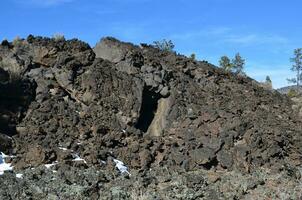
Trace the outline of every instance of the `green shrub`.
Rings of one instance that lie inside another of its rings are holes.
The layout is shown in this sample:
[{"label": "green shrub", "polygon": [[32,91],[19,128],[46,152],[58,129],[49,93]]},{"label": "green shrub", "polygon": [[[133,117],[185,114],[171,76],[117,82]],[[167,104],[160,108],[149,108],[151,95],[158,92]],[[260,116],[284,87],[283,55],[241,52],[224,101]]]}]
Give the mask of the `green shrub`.
[{"label": "green shrub", "polygon": [[294,89],[290,89],[287,94],[288,97],[292,98],[298,96],[298,92]]},{"label": "green shrub", "polygon": [[154,41],[153,44],[154,47],[159,49],[165,51],[173,52],[173,50],[175,46],[171,40],[165,40],[165,39],[161,41]]},{"label": "green shrub", "polygon": [[194,53],[193,52],[190,56],[190,57],[192,60],[196,60],[196,54]]},{"label": "green shrub", "polygon": [[13,46],[17,46],[22,43],[22,39],[18,36],[16,36],[12,42]]}]

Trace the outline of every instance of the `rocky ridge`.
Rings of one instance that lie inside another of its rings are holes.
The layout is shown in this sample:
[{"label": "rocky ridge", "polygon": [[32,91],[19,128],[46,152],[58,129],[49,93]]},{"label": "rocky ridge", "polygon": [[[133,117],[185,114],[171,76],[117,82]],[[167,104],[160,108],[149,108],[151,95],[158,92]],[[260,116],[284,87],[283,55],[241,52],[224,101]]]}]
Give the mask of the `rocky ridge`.
[{"label": "rocky ridge", "polygon": [[[137,198],[158,199],[211,199],[267,197],[273,194],[300,196],[301,192],[301,167],[302,137],[301,120],[292,108],[292,101],[285,95],[262,88],[250,78],[238,76],[225,72],[206,62],[196,61],[174,53],[161,51],[145,44],[137,46],[119,41],[113,38],[105,38],[92,49],[88,44],[75,39],[66,41],[30,36],[26,39],[11,42],[3,41],[0,47],[0,88],[1,92],[0,121],[0,151],[16,156],[10,159],[15,171],[24,175],[19,179],[12,173],[6,172],[0,179],[0,197],[11,199],[60,199],[133,199]],[[124,162],[129,172],[121,174],[117,167],[116,160]],[[285,191],[276,186],[276,174],[283,178]],[[243,188],[234,189],[237,180],[239,176],[247,185]],[[225,185],[233,185],[233,188],[226,189]],[[140,186],[139,193],[134,189]]]}]

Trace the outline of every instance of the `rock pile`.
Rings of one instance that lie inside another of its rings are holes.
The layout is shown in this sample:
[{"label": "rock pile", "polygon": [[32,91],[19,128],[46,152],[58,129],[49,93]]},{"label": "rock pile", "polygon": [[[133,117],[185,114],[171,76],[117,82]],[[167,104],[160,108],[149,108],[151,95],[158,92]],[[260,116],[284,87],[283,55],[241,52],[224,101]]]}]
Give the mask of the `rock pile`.
[{"label": "rock pile", "polygon": [[[61,196],[72,199],[84,199],[88,194],[92,199],[132,198],[131,189],[125,193],[121,188],[132,188],[135,181],[144,189],[148,190],[154,199],[165,199],[163,191],[168,190],[166,198],[193,199],[218,195],[210,198],[226,197],[224,192],[212,187],[206,178],[208,172],[215,173],[219,171],[226,173],[236,171],[247,176],[264,168],[276,173],[292,169],[292,182],[300,178],[297,166],[301,166],[302,158],[302,134],[301,121],[291,107],[292,103],[288,97],[261,87],[251,79],[227,73],[204,61],[196,61],[174,53],[164,52],[144,44],[137,46],[119,41],[113,38],[105,38],[92,49],[89,45],[76,39],[68,41],[29,36],[26,40],[21,40],[11,43],[4,41],[0,46],[0,150],[17,156],[12,160],[15,171],[24,172],[22,181],[10,174],[3,175],[0,182],[14,185],[29,192],[28,196],[35,198],[45,198],[46,188],[52,188],[47,192],[53,198]],[[0,197],[20,198],[26,193],[17,193],[13,190],[0,191]],[[185,196],[175,196],[177,192],[172,194],[171,182],[176,181],[179,186],[185,183],[181,190]],[[126,165],[130,172],[120,176],[115,164],[119,161]],[[43,192],[34,191],[30,186],[24,186],[25,183],[35,184],[35,179]],[[67,190],[60,190],[48,181],[53,178]],[[54,164],[55,172],[45,172],[44,164]],[[219,181],[221,175],[215,174],[208,179],[214,182]],[[248,192],[233,194],[240,198]],[[105,188],[112,188],[102,198]],[[88,178],[94,173],[98,174],[92,179]],[[77,188],[71,187],[72,183],[78,184]],[[254,188],[264,183],[260,181]],[[77,175],[84,179],[76,179]],[[37,170],[30,171],[31,167]]]}]

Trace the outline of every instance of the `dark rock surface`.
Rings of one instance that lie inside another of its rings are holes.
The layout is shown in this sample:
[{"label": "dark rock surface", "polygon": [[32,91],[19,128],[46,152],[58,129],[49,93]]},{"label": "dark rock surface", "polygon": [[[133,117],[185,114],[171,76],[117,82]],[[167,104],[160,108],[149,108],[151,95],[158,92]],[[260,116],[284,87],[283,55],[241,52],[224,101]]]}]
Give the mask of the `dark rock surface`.
[{"label": "dark rock surface", "polygon": [[[302,133],[301,122],[297,114],[292,109],[291,100],[275,91],[266,90],[247,77],[241,77],[225,72],[206,62],[199,62],[174,53],[164,52],[146,45],[137,46],[119,41],[113,38],[105,38],[92,49],[85,43],[77,40],[59,41],[47,38],[29,36],[27,39],[12,43],[3,43],[0,47],[0,102],[0,151],[16,155],[12,160],[15,171],[23,174],[23,179],[17,178],[11,173],[6,173],[0,177],[0,197],[11,199],[70,199],[136,199],[133,197],[152,199],[190,199],[247,198],[252,196],[260,186],[272,183],[266,180],[253,178],[253,174],[265,169],[270,169],[266,174],[269,178],[284,172],[288,183],[292,183],[292,187],[288,185],[288,191],[295,191],[299,184],[299,167],[302,163]],[[223,190],[222,184],[233,184],[237,175],[243,180],[253,179],[253,184],[232,193]],[[121,160],[128,166],[131,176],[126,174],[121,175],[115,168],[115,159]],[[43,166],[55,162],[55,173]],[[289,169],[294,172],[289,175],[285,172]],[[135,190],[139,186],[140,190]]]}]

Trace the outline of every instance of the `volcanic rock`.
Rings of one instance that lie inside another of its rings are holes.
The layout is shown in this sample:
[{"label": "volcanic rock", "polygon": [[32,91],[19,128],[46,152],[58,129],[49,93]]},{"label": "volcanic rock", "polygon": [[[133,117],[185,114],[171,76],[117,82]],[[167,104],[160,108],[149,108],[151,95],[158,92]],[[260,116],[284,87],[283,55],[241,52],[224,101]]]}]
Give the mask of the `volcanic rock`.
[{"label": "volcanic rock", "polygon": [[[50,198],[62,197],[80,199],[88,196],[92,199],[133,198],[133,187],[137,184],[155,199],[163,198],[164,190],[168,191],[166,198],[179,199],[193,199],[206,198],[210,195],[228,197],[228,191],[222,191],[220,185],[225,178],[211,179],[209,187],[204,180],[195,186],[189,176],[202,177],[209,171],[223,170],[222,176],[235,178],[231,172],[238,172],[244,178],[264,168],[272,170],[266,173],[278,173],[285,170],[284,165],[298,170],[302,160],[302,131],[300,118],[292,108],[292,101],[286,96],[274,91],[265,89],[250,78],[226,72],[204,61],[196,61],[175,53],[162,51],[147,45],[138,46],[122,42],[112,38],[104,38],[92,49],[88,44],[75,39],[66,41],[40,37],[29,36],[26,40],[20,40],[18,44],[4,43],[0,46],[0,102],[0,131],[1,151],[14,153],[13,165],[17,171],[25,172],[20,184],[9,174],[5,174],[0,182],[9,184],[28,192],[24,193],[10,189],[6,192],[0,183],[0,197],[20,198],[26,196],[34,198],[47,198],[43,194],[48,193]],[[131,176],[123,175],[114,165],[112,158],[120,160],[128,166]],[[55,171],[59,171],[60,176],[44,171],[43,165],[55,163]],[[248,193],[238,189],[236,199]],[[56,185],[49,183],[51,179],[56,179]],[[288,181],[297,181],[285,175]],[[99,174],[90,180],[93,173]],[[5,136],[10,136],[13,140],[8,140]]]}]

